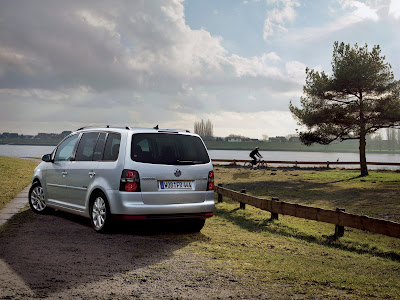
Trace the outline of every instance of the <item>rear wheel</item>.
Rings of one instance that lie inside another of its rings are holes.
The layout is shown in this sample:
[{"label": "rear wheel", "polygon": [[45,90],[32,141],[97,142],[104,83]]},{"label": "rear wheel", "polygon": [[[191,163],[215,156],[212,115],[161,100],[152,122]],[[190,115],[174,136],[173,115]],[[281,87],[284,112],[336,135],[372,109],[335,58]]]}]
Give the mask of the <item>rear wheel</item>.
[{"label": "rear wheel", "polygon": [[253,168],[253,166],[252,162],[245,162],[244,165],[245,168]]},{"label": "rear wheel", "polygon": [[109,228],[111,223],[111,215],[108,203],[106,198],[103,193],[99,193],[94,196],[90,206],[90,216],[91,222],[93,229],[97,232],[102,233],[106,232]]},{"label": "rear wheel", "polygon": [[47,213],[49,209],[46,205],[45,200],[44,191],[40,183],[39,182],[35,182],[31,187],[29,191],[29,204],[33,212],[40,214],[44,214]]}]

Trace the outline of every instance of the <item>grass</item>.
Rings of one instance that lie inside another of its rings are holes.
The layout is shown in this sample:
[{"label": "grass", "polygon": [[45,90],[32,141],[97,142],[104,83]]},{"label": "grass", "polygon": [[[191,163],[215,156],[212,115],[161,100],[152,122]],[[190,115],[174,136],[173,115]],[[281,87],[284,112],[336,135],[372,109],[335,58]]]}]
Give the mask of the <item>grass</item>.
[{"label": "grass", "polygon": [[369,171],[370,175],[366,177],[359,177],[359,171],[343,169],[311,169],[277,168],[265,170],[253,170],[241,168],[216,167],[216,184],[221,183],[226,187],[235,190],[246,189],[247,193],[257,196],[270,198],[277,197],[284,201],[329,209],[345,208],[347,212],[400,222],[400,199],[399,194],[400,172],[390,171]]},{"label": "grass", "polygon": [[0,210],[22,190],[27,186],[28,186],[31,180],[34,168],[38,165],[36,162],[29,161],[17,158],[7,157],[0,156],[0,183],[1,181],[0,190]]},{"label": "grass", "polygon": [[[269,213],[247,205],[245,210],[238,210],[239,204],[224,198],[224,202],[216,205],[215,217],[208,219],[201,235],[188,235],[184,237],[191,241],[185,248],[196,254],[208,256],[210,275],[215,270],[223,270],[241,278],[255,293],[249,296],[256,298],[258,291],[271,289],[291,298],[372,299],[400,299],[400,239],[393,238],[346,228],[344,237],[334,240],[326,238],[334,233],[334,225],[279,215],[279,221],[271,221]],[[278,168],[266,170],[253,170],[218,166],[214,168],[216,184],[221,183],[226,187],[236,190],[246,188],[247,193],[267,198],[278,196],[281,200],[326,208],[344,207],[349,212],[400,221],[400,173],[391,171],[371,171],[368,177],[358,177],[358,171],[333,169],[329,170]],[[0,157],[0,170],[1,190],[0,207],[28,185],[36,163],[14,158]]]},{"label": "grass", "polygon": [[[352,298],[379,298],[398,299],[400,295],[400,239],[393,238],[346,228],[345,236],[336,241],[326,238],[334,233],[334,225],[305,220],[288,216],[279,216],[279,221],[270,221],[270,213],[246,205],[246,210],[238,210],[239,204],[224,198],[224,202],[216,205],[215,217],[208,220],[202,233],[209,238],[197,241],[193,246],[195,251],[214,258],[212,268],[228,269],[247,278],[250,285],[256,290],[264,287],[280,285],[286,292],[290,291],[293,297]],[[246,170],[242,168],[215,167],[216,184],[222,183],[229,188],[236,190],[246,188],[248,193],[264,197],[278,196],[282,200],[327,208],[344,207],[347,211],[388,218],[399,222],[400,206],[399,189],[400,173],[385,171],[372,171],[369,177],[359,178],[358,172],[349,170],[308,170],[278,169],[263,171]]]}]

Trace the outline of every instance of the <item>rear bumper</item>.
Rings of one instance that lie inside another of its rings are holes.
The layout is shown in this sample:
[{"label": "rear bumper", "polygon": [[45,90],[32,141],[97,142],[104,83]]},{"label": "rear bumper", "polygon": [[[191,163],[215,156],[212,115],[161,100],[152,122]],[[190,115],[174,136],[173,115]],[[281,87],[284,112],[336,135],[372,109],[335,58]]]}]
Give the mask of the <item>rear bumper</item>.
[{"label": "rear bumper", "polygon": [[[117,191],[109,190],[107,195],[111,213],[114,217],[123,216],[137,216],[138,218],[141,216],[147,216],[149,218],[153,218],[176,219],[190,214],[193,218],[197,213],[200,218],[205,218],[208,213],[213,213],[215,208],[214,195],[213,191],[202,192],[204,201],[200,202],[190,203],[154,204],[147,204],[143,203],[141,193],[128,193]],[[176,196],[182,201],[185,197],[181,194]]]},{"label": "rear bumper", "polygon": [[182,214],[175,214],[169,215],[165,214],[161,215],[113,215],[113,219],[116,220],[168,220],[172,220],[193,219],[204,219],[209,218],[213,216],[213,212],[208,212],[210,213],[204,213]]}]

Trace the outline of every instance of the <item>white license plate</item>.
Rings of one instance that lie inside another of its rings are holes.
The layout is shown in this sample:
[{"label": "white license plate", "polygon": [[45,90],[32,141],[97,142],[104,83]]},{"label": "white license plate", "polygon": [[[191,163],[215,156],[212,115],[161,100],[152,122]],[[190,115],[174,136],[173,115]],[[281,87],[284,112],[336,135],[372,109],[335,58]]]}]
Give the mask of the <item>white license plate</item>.
[{"label": "white license plate", "polygon": [[192,189],[192,181],[159,181],[159,188],[162,190],[175,190],[188,189]]}]

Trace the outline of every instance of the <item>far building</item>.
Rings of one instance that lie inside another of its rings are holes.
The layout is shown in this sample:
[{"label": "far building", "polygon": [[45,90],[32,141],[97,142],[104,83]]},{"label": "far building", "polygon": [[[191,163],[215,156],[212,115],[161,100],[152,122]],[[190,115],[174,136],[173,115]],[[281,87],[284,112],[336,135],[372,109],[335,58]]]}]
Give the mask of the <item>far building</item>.
[{"label": "far building", "polygon": [[281,143],[289,141],[285,138],[287,137],[280,136],[276,136],[278,137],[271,137],[269,138],[269,142],[277,143]]},{"label": "far building", "polygon": [[239,137],[228,137],[227,140],[229,142],[240,142],[243,140]]}]

